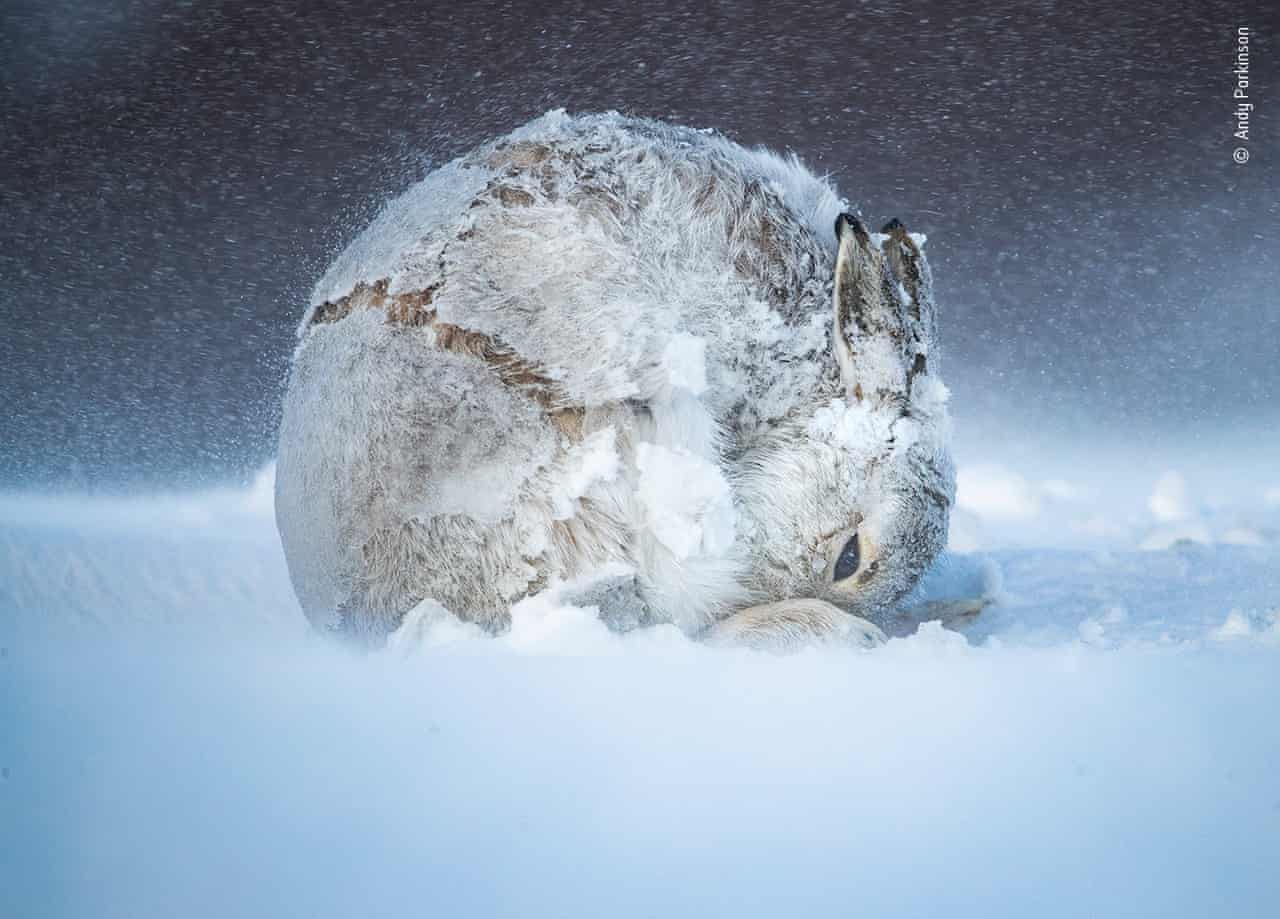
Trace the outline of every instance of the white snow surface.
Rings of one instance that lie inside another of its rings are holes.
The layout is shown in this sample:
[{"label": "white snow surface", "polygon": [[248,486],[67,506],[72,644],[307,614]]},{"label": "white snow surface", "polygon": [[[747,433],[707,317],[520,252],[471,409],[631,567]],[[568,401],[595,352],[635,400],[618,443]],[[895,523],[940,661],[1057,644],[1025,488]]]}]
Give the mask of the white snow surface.
[{"label": "white snow surface", "polygon": [[[308,629],[293,597],[272,521],[270,468],[244,489],[133,498],[0,494],[0,916],[475,915],[1275,916],[1280,897],[1280,717],[1280,506],[1271,480],[1218,479],[1156,464],[1117,498],[1102,463],[1041,468],[962,456],[951,550],[922,583],[917,600],[985,595],[994,601],[962,635],[931,624],[873,651],[813,649],[789,657],[700,646],[669,625],[616,636],[577,600],[583,584],[559,584],[517,606],[509,634],[489,639],[428,600],[415,609],[384,651],[357,654]],[[694,548],[714,537],[715,483],[699,481],[693,455],[654,466],[688,502],[660,501],[672,539]],[[584,445],[580,483],[614,474],[611,450]],[[672,367],[695,367],[691,351]]]}]

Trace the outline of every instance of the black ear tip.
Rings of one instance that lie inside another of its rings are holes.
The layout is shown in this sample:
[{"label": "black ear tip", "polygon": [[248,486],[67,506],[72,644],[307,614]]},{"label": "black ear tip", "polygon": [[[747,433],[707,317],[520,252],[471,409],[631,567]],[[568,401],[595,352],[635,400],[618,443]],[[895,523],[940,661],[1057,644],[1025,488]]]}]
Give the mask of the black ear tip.
[{"label": "black ear tip", "polygon": [[845,212],[838,215],[835,222],[835,233],[837,240],[841,238],[843,231],[846,226],[852,231],[857,232],[863,229],[862,225],[855,215]]},{"label": "black ear tip", "polygon": [[897,230],[905,229],[902,223],[898,218],[895,217],[885,224],[881,231],[884,234],[889,234]]}]

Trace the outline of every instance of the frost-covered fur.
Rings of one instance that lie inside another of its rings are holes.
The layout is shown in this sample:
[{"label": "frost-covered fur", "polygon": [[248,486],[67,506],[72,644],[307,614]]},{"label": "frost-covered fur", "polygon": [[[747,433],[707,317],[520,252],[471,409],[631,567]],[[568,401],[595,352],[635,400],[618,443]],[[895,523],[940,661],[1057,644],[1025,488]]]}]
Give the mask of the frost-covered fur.
[{"label": "frost-covered fur", "polygon": [[[588,599],[618,629],[670,620],[692,635],[759,644],[773,631],[787,644],[798,635],[874,636],[882,621],[943,546],[953,489],[943,385],[936,378],[930,281],[917,238],[896,227],[873,237],[848,216],[831,187],[794,160],[744,149],[717,135],[614,114],[574,117],[555,111],[435,171],[389,205],[321,278],[302,324],[284,408],[277,472],[277,516],[295,589],[315,624],[378,640],[396,627],[410,608],[427,598],[493,631],[505,628],[512,603],[553,583],[614,572]],[[837,558],[855,531],[862,556],[855,574],[835,581]]]}]

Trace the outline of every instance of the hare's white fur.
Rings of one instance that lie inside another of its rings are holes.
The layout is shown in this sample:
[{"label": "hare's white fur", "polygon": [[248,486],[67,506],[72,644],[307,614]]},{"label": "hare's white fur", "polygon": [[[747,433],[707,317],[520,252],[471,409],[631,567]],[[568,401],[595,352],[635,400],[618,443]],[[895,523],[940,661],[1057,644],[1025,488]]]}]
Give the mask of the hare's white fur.
[{"label": "hare's white fur", "polygon": [[[603,570],[626,570],[588,597],[617,628],[670,620],[691,634],[760,639],[773,615],[777,634],[874,634],[834,608],[876,621],[910,588],[943,545],[953,487],[944,388],[936,377],[928,272],[914,240],[899,233],[890,244],[847,228],[839,244],[831,228],[843,202],[796,160],[745,149],[715,134],[610,114],[576,117],[554,112],[435,171],[385,208],[321,278],[302,324],[284,407],[277,472],[277,515],[293,582],[308,616],[319,625],[377,638],[394,629],[409,608],[428,598],[492,630],[503,628],[513,602],[550,584]],[[855,529],[864,555],[856,578],[833,581],[835,559]],[[910,274],[912,290],[888,280]]]}]

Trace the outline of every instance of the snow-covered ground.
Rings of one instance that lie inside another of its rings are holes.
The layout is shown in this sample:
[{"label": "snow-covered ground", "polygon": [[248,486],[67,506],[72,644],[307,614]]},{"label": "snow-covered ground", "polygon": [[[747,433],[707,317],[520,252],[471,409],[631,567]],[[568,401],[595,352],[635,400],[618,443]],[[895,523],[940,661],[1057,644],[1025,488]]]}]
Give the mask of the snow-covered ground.
[{"label": "snow-covered ground", "polygon": [[1007,462],[962,462],[951,554],[921,588],[923,599],[986,592],[995,602],[961,635],[931,625],[874,651],[814,649],[789,657],[694,646],[670,628],[616,636],[553,593],[518,606],[509,635],[482,639],[423,603],[384,652],[357,655],[309,631],[292,595],[272,519],[270,469],[244,490],[131,498],[0,495],[0,915],[975,915],[1276,916],[1280,896],[1280,479],[1179,469],[1070,465],[1043,475]]}]

